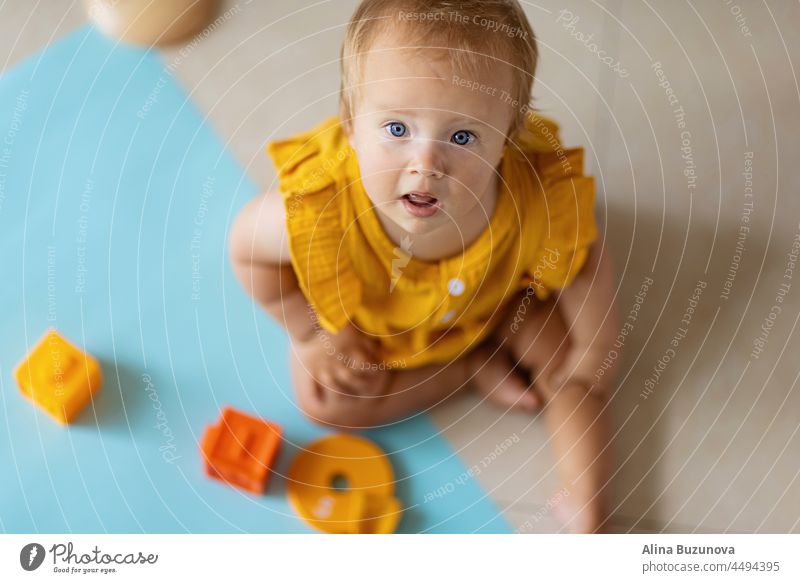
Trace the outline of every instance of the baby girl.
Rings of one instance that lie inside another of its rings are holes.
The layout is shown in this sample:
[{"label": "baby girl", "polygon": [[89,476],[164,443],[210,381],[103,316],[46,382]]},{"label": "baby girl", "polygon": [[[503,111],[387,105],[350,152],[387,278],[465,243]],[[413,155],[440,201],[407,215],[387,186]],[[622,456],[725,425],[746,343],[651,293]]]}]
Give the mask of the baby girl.
[{"label": "baby girl", "polygon": [[594,181],[582,174],[583,150],[562,148],[556,123],[536,114],[529,106],[538,53],[534,34],[517,0],[363,0],[348,25],[341,56],[342,78],[339,115],[300,135],[268,144],[278,174],[279,190],[259,196],[244,207],[231,230],[230,249],[234,270],[245,289],[286,329],[292,340],[290,366],[298,406],[312,421],[341,428],[371,427],[436,405],[469,384],[501,407],[541,413],[550,432],[560,478],[569,495],[559,511],[572,532],[598,532],[606,529],[609,510],[610,447],[606,406],[615,371],[601,368],[617,330],[613,274],[593,217]]}]

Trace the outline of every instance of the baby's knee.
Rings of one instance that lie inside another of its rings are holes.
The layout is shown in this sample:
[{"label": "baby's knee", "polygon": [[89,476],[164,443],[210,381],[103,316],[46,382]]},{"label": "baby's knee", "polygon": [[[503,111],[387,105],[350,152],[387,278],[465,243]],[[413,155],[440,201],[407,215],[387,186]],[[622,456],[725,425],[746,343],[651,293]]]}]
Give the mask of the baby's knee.
[{"label": "baby's knee", "polygon": [[380,422],[378,399],[341,393],[337,389],[324,386],[315,381],[311,381],[312,386],[305,390],[297,390],[297,399],[300,410],[307,418],[316,424],[326,427],[342,430],[350,430],[372,428]]},{"label": "baby's knee", "polygon": [[371,427],[380,422],[382,409],[380,399],[347,394],[336,388],[313,377],[299,360],[296,354],[292,352],[289,363],[296,404],[299,409],[310,421],[323,426],[341,429],[357,429]]},{"label": "baby's knee", "polygon": [[517,321],[506,329],[506,341],[516,359],[524,366],[539,373],[547,374],[562,363],[570,346],[569,334],[560,312],[551,299],[545,302],[535,301],[525,308],[522,319],[516,315]]},{"label": "baby's knee", "polygon": [[599,403],[604,403],[607,397],[606,392],[591,384],[577,380],[569,380],[565,383],[558,385],[551,382],[550,379],[546,377],[536,384],[538,392],[545,406],[551,401],[558,396],[569,396],[573,399],[582,402],[586,399],[596,400]]}]

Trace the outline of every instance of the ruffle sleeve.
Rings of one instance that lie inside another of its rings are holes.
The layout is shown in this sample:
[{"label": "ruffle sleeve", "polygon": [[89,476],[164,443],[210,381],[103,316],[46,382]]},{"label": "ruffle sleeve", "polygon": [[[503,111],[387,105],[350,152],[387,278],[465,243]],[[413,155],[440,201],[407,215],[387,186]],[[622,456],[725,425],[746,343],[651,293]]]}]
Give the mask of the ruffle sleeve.
[{"label": "ruffle sleeve", "polygon": [[361,302],[362,285],[353,267],[351,258],[344,243],[345,225],[350,215],[350,202],[346,192],[348,181],[345,175],[345,159],[352,153],[337,118],[333,117],[311,130],[286,139],[270,142],[267,146],[267,153],[276,167],[279,186],[285,203],[287,229],[291,262],[301,290],[312,307],[321,326],[331,333],[336,333],[346,326]]},{"label": "ruffle sleeve", "polygon": [[584,266],[592,244],[597,238],[598,232],[594,211],[595,186],[593,177],[583,175],[584,152],[583,148],[564,149],[560,142],[557,124],[546,118],[533,115],[526,124],[528,135],[519,139],[527,156],[534,166],[541,186],[535,213],[541,238],[528,272],[529,279],[533,284],[536,296],[541,300],[549,298],[553,291],[569,286]]}]

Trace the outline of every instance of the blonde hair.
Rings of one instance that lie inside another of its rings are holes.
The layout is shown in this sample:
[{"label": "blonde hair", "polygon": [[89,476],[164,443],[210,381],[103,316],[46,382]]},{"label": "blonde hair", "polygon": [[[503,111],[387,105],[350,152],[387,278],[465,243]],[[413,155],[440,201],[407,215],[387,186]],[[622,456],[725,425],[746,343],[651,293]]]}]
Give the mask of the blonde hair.
[{"label": "blonde hair", "polygon": [[514,113],[509,136],[521,129],[530,106],[532,87],[538,56],[536,40],[528,19],[517,0],[363,0],[351,17],[341,51],[341,81],[339,113],[343,123],[349,125],[353,115],[356,90],[359,86],[364,55],[381,32],[398,31],[410,45],[422,49],[444,49],[454,69],[474,77],[478,71],[496,67],[499,60],[512,66],[512,89],[510,96]]}]

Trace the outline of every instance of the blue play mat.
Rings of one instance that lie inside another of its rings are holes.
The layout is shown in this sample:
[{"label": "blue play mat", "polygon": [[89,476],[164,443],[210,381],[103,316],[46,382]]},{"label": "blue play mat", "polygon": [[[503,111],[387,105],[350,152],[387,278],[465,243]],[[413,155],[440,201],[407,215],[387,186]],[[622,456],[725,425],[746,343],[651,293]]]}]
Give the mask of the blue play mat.
[{"label": "blue play mat", "polygon": [[[234,279],[227,259],[226,232],[238,209],[258,191],[154,53],[118,45],[86,26],[0,76],[0,395],[0,531],[11,533],[48,532],[178,533],[187,532],[310,532],[289,506],[280,474],[272,477],[266,496],[253,496],[204,477],[198,442],[206,426],[217,420],[221,406],[229,405],[283,424],[288,443],[279,456],[277,472],[283,475],[298,447],[328,432],[307,422],[293,404],[287,361],[288,341],[285,333],[252,303]],[[405,509],[401,532],[510,532],[500,513],[425,415],[366,434],[391,455]],[[105,382],[102,392],[71,426],[60,426],[21,395],[11,375],[14,367],[50,325],[101,360]]]}]

